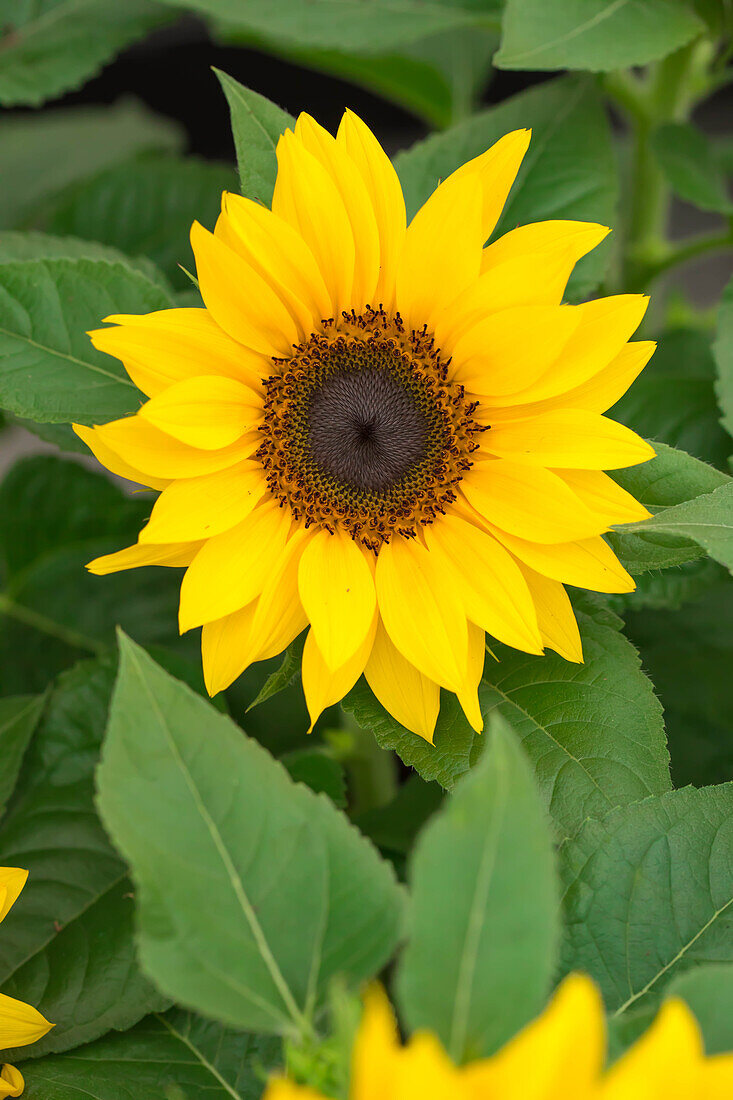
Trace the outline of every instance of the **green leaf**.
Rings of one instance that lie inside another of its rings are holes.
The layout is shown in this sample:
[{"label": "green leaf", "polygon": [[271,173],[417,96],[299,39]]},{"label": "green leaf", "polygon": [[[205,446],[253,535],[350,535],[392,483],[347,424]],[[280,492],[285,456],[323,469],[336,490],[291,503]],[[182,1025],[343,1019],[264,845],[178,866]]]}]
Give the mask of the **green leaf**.
[{"label": "green leaf", "polygon": [[262,687],[247,708],[246,713],[277,695],[289,687],[300,677],[302,656],[304,643],[304,635],[300,635],[287,649],[278,668],[267,677]]},{"label": "green leaf", "polygon": [[716,389],[718,399],[722,413],[722,423],[729,434],[733,435],[733,278],[727,286],[722,297],[719,308],[717,337],[713,348],[718,370]]},{"label": "green leaf", "polygon": [[148,1012],[166,1006],[166,1001],[141,975],[136,964],[133,931],[134,907],[126,868],[109,844],[94,810],[94,772],[114,678],[114,659],[84,663],[62,676],[49,699],[47,710],[26,756],[24,768],[0,830],[0,864],[27,868],[30,873],[26,887],[4,922],[0,946],[0,980],[2,993],[35,1005],[56,1027],[21,1056],[36,1057],[93,1040],[109,1029],[130,1027]]},{"label": "green leaf", "polygon": [[524,1025],[543,1007],[552,976],[558,932],[557,885],[551,840],[546,815],[528,762],[504,719],[493,717],[486,754],[463,780],[418,838],[411,866],[411,934],[400,963],[397,986],[400,1007],[410,1028],[435,1031],[454,1060],[462,1062],[490,1055]]},{"label": "green leaf", "polygon": [[167,1013],[149,1017],[125,1034],[111,1035],[63,1055],[49,1056],[21,1065],[26,1084],[25,1100],[131,1100],[202,1100],[260,1100],[263,1082],[272,1070],[280,1068],[280,1042],[272,1038],[234,1031],[180,1009],[175,1009]]},{"label": "green leaf", "polygon": [[728,457],[733,450],[733,440],[719,425],[719,414],[714,391],[715,365],[709,338],[701,330],[679,329],[664,334],[651,361],[633,385],[609,413],[615,420],[619,420],[647,438],[657,440],[687,452],[704,461],[725,469]]},{"label": "green leaf", "polygon": [[150,510],[150,498],[140,493],[128,498],[103,475],[54,457],[39,456],[18,462],[0,486],[0,507],[14,522],[0,525],[0,562],[6,577],[6,589],[0,596],[0,693],[43,691],[51,678],[86,654],[97,653],[114,643],[114,627],[119,623],[144,642],[168,644],[174,640],[180,651],[196,652],[198,639],[177,640],[176,611],[180,575],[177,570],[139,569],[100,578],[88,573],[83,566],[95,557],[133,543]]},{"label": "green leaf", "polygon": [[667,997],[679,997],[687,1003],[700,1025],[707,1055],[713,1055],[733,1051],[733,965],[729,964],[705,965],[681,975],[670,983],[667,989]]},{"label": "green leaf", "polygon": [[[650,511],[663,517],[673,507],[714,491],[730,483],[730,478],[721,472],[681,451],[655,441],[656,457],[650,461],[624,470],[613,471],[613,478]],[[627,569],[633,574],[678,565],[702,556],[704,550],[690,539],[651,529],[652,520],[641,524],[628,524],[607,536],[609,541]]]},{"label": "green leaf", "polygon": [[[460,26],[479,24],[496,26],[495,4],[473,11],[470,4],[447,2],[443,0],[362,0],[310,0],[304,7],[303,0],[279,0],[275,6],[268,0],[186,0],[187,7],[250,33],[268,36],[290,46],[304,48],[313,47],[360,53],[382,52],[426,36]],[[165,3],[178,4],[181,0],[165,0]]]},{"label": "green leaf", "polygon": [[289,127],[294,126],[295,121],[289,114],[261,95],[247,88],[222,71],[214,69],[229,103],[242,195],[270,206],[277,172],[277,164],[275,150],[279,136]]},{"label": "green leaf", "polygon": [[17,696],[0,699],[0,813],[4,812],[6,804],[15,786],[24,755],[42,712],[45,700],[43,696]]},{"label": "green leaf", "polygon": [[733,663],[733,580],[721,571],[723,580],[686,607],[682,616],[670,611],[644,610],[627,616],[628,631],[640,651],[644,666],[648,670],[663,705],[672,762],[672,773],[676,787],[689,783],[699,786],[733,777],[733,741],[731,737],[731,716],[733,712],[733,680],[729,674]]},{"label": "green leaf", "polygon": [[670,979],[701,963],[733,961],[733,865],[729,857],[733,833],[733,783],[716,787],[676,790],[613,811],[602,820],[589,820],[561,850],[561,867],[564,884],[565,936],[562,971],[584,970],[600,985],[608,1010],[617,1014],[656,1002]]},{"label": "green leaf", "polygon": [[[478,696],[485,720],[496,711],[516,730],[535,769],[540,790],[561,834],[571,835],[586,817],[669,788],[668,761],[661,708],[646,676],[642,673],[636,649],[620,634],[621,621],[598,602],[587,600],[577,615],[583,641],[585,664],[576,666],[553,654],[537,657],[492,644],[500,662],[488,661]],[[407,765],[415,768],[425,780],[436,780],[449,789],[475,763],[483,745],[483,735],[477,735],[467,723],[454,697],[444,694],[433,746],[403,728],[380,706],[362,680],[344,703],[363,727],[372,729],[382,747],[395,749]]]},{"label": "green leaf", "polygon": [[[67,186],[146,150],[161,149],[177,149],[182,143],[182,132],[170,120],[154,115],[135,101],[126,100],[111,106],[45,111],[41,114],[10,116],[0,120],[0,176],[3,182],[3,201],[0,207],[0,228],[16,227],[40,204]],[[69,149],[73,149],[74,155],[68,156]]]},{"label": "green leaf", "polygon": [[43,228],[50,232],[102,243],[131,256],[144,256],[153,261],[176,287],[186,288],[191,284],[178,265],[192,267],[189,234],[194,219],[212,229],[220,212],[222,192],[235,190],[236,176],[231,167],[188,158],[156,156],[132,161],[108,170],[70,189],[47,207],[40,221]]},{"label": "green leaf", "polygon": [[733,572],[733,480],[711,492],[668,509],[645,521],[627,525],[626,530],[630,532],[651,532],[653,537],[658,534],[691,540],[716,560]]},{"label": "green leaf", "polygon": [[45,100],[79,87],[98,72],[105,63],[131,42],[173,17],[168,9],[150,0],[75,0],[44,0],[39,4],[13,3],[3,21],[3,40],[0,52],[0,101],[4,106],[23,105],[38,106]]},{"label": "green leaf", "polygon": [[401,929],[401,895],[390,868],[326,798],[292,782],[280,764],[236,726],[166,674],[144,652],[122,635],[120,668],[98,780],[99,806],[111,836],[130,860],[139,891],[139,945],[144,968],[172,996],[231,1025],[271,1032],[306,1031],[315,1010],[323,1003],[329,980],[338,973],[356,983],[376,973],[394,951]]},{"label": "green leaf", "polygon": [[122,264],[103,261],[54,259],[0,265],[0,405],[21,417],[50,422],[102,423],[135,410],[142,400],[119,361],[94,349],[86,331],[99,326],[103,318],[114,313],[142,313],[165,308],[172,303],[164,291],[139,273]]},{"label": "green leaf", "polygon": [[0,264],[24,261],[58,259],[103,261],[125,265],[140,272],[150,280],[159,284],[165,291],[170,292],[170,285],[155,265],[144,257],[130,257],[119,250],[94,240],[78,239],[72,236],[56,236],[39,232],[11,232],[3,232],[0,242]]},{"label": "green leaf", "polygon": [[293,780],[304,784],[316,793],[324,792],[336,806],[343,809],[346,805],[346,786],[344,770],[341,764],[324,750],[316,747],[297,750],[284,754],[280,759]]},{"label": "green leaf", "polygon": [[651,138],[652,149],[672,190],[681,198],[704,210],[720,213],[733,213],[733,205],[728,190],[728,184],[722,168],[719,164],[712,144],[702,132],[690,123],[665,123],[654,131]]},{"label": "green leaf", "polygon": [[[395,164],[405,191],[409,214],[413,214],[443,178],[471,158],[480,154],[506,133],[518,128],[532,127],[532,141],[497,228],[497,236],[518,225],[548,219],[579,219],[613,225],[616,219],[617,173],[611,137],[603,103],[594,85],[586,80],[569,76],[526,91],[410,148],[396,157]],[[569,297],[586,296],[599,285],[611,254],[606,242],[578,263],[570,284]]]},{"label": "green leaf", "polygon": [[524,70],[581,69],[607,71],[655,61],[671,53],[696,37],[704,30],[704,24],[686,3],[672,0],[565,0],[561,3],[548,3],[544,0],[506,0],[501,48],[494,61],[499,68]]}]

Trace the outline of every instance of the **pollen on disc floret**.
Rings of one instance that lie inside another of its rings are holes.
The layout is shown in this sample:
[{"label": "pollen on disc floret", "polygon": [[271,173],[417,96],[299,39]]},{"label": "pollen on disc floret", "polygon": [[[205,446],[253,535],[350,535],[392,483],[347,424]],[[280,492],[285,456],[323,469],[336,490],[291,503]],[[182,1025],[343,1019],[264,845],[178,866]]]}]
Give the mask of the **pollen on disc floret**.
[{"label": "pollen on disc floret", "polygon": [[456,498],[455,488],[472,464],[476,433],[486,430],[471,417],[478,403],[466,401],[463,386],[449,379],[449,360],[443,359],[426,328],[407,331],[399,314],[369,307],[361,314],[344,312],[339,319],[326,320],[321,329],[295,348],[292,358],[272,360],[276,370],[265,382],[265,414],[257,457],[262,462],[270,491],[306,528],[315,525],[333,531],[338,526],[375,553],[394,533],[413,538],[420,527],[432,523]]}]

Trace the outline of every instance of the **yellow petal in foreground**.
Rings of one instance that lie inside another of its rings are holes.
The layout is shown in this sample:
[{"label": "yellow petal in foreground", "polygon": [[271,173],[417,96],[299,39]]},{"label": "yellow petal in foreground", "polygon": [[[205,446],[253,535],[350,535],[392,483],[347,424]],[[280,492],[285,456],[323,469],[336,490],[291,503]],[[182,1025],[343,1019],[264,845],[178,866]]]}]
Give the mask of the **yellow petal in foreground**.
[{"label": "yellow petal in foreground", "polygon": [[[701,1087],[703,1078],[704,1052],[699,1026],[686,1004],[679,999],[671,999],[664,1004],[654,1022],[645,1034],[609,1071],[600,1093],[602,1100],[626,1100],[627,1096],[666,1100],[709,1100],[709,1096]],[[733,1096],[733,1057],[729,1061],[728,1085]]]},{"label": "yellow petal in foreground", "polygon": [[484,630],[469,621],[468,626],[468,659],[465,679],[463,684],[457,693],[459,702],[469,723],[476,732],[481,733],[484,727],[484,721],[479,702],[478,690],[482,678],[486,654],[486,643]]},{"label": "yellow petal in foreground", "polygon": [[165,488],[155,503],[148,523],[139,536],[140,543],[162,543],[206,539],[232,529],[249,515],[265,493],[266,485],[260,465],[252,460],[245,460],[229,468],[199,477],[175,480]]},{"label": "yellow petal in foreground", "polygon": [[22,1095],[25,1084],[23,1076],[17,1068],[8,1064],[4,1064],[0,1073],[0,1100],[3,1100],[7,1097],[18,1097]]},{"label": "yellow petal in foreground", "polygon": [[213,450],[203,450],[181,442],[150,424],[138,415],[110,422],[95,429],[96,440],[119,456],[123,463],[141,471],[146,480],[150,478],[170,480],[200,476],[227,468],[248,457],[257,449],[259,439],[255,431],[230,445]]},{"label": "yellow petal in foreground", "polygon": [[101,576],[125,570],[152,565],[172,567],[182,567],[190,565],[201,547],[203,542],[181,542],[160,545],[139,543],[114,553],[99,557],[88,563],[87,568],[91,573]]},{"label": "yellow petal in foreground", "polygon": [[48,1032],[54,1025],[50,1023],[34,1007],[0,993],[0,1048],[5,1049],[26,1045],[35,1042]]},{"label": "yellow petal in foreground", "polygon": [[536,611],[538,624],[543,643],[568,661],[582,664],[583,658],[582,644],[575,615],[567,593],[561,583],[537,572],[525,565],[520,568],[527,583]]},{"label": "yellow petal in foreground", "polygon": [[614,481],[612,477],[601,471],[592,469],[564,469],[557,472],[562,479],[578,496],[589,509],[600,517],[608,526],[633,522],[638,522],[650,517],[647,508]]},{"label": "yellow petal in foreground", "polygon": [[318,646],[313,628],[309,630],[304,647],[302,662],[302,677],[304,694],[311,721],[308,732],[310,733],[323,710],[341,700],[355,684],[363,672],[370,655],[377,626],[377,616],[374,615],[371,625],[362,643],[353,655],[335,670],[331,670],[325,661]]},{"label": "yellow petal in foreground", "polygon": [[142,418],[169,435],[186,444],[208,450],[222,448],[236,442],[247,429],[253,428],[261,419],[261,398],[241,382],[222,376],[211,375],[187,379],[175,384],[143,405],[139,414]]},{"label": "yellow petal in foreground", "polygon": [[533,278],[542,285],[554,282],[547,272],[555,270],[555,260],[561,259],[564,269],[564,281],[561,286],[553,286],[553,292],[562,294],[572,269],[579,260],[598,245],[610,232],[609,228],[595,223],[569,220],[551,220],[515,227],[483,250],[482,271],[489,271],[516,257],[531,254],[542,258]]},{"label": "yellow petal in foreground", "polygon": [[6,867],[0,867],[0,890],[2,894],[0,898],[0,921],[4,920],[24,887],[28,877],[28,871],[23,869]]},{"label": "yellow petal in foreground", "polygon": [[118,476],[140,485],[159,490],[163,489],[170,483],[169,479],[158,478],[152,477],[132,466],[119,456],[100,436],[97,429],[76,424],[72,424],[73,429],[76,434],[88,447],[91,452],[105,468]]},{"label": "yellow petal in foreground", "polygon": [[333,672],[352,658],[364,641],[373,621],[376,608],[376,595],[372,572],[363,553],[353,540],[339,530],[333,535],[321,530],[311,538],[301,557],[298,576],[298,586],[301,602],[310,622],[320,652],[328,668]]},{"label": "yellow petal in foreground", "polygon": [[376,698],[401,725],[432,743],[440,705],[440,687],[408,661],[393,644],[381,622],[377,629],[369,660],[365,669],[365,677]]},{"label": "yellow petal in foreground", "polygon": [[488,525],[489,529],[502,544],[518,559],[546,577],[565,583],[599,592],[620,593],[633,591],[636,586],[634,580],[623,567],[614,553],[601,536],[564,543],[542,544],[522,539]]},{"label": "yellow petal in foreground", "polygon": [[481,437],[481,448],[495,455],[546,467],[591,470],[619,469],[647,461],[656,454],[652,447],[627,427],[601,415],[580,410],[560,410],[541,413],[529,419],[508,422],[492,428]]},{"label": "yellow petal in foreground", "polygon": [[449,176],[445,183],[450,185],[471,175],[479,180],[482,192],[482,208],[481,231],[484,244],[493,232],[530,143],[531,131],[527,129],[519,129],[506,134],[498,140],[485,152],[464,164]]}]

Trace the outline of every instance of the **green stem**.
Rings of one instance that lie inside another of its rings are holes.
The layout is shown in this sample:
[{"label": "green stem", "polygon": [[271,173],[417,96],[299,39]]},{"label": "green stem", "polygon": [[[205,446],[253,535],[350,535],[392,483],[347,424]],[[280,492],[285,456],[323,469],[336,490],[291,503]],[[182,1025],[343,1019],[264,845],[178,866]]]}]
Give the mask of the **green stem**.
[{"label": "green stem", "polygon": [[718,251],[733,249],[733,226],[725,232],[718,234],[703,235],[683,241],[676,245],[669,245],[667,251],[654,262],[649,264],[643,275],[643,281],[647,283],[669,270],[705,254]]},{"label": "green stem", "polygon": [[85,650],[96,656],[103,654],[106,648],[103,644],[61,624],[57,623],[40,613],[15,602],[5,594],[0,594],[0,614],[4,614],[30,627],[57,639],[75,648]]},{"label": "green stem", "polygon": [[352,720],[350,715],[345,715],[350,740],[349,751],[341,758],[347,770],[350,789],[350,812],[354,815],[383,806],[392,800],[397,792],[397,776],[394,754],[383,750],[376,741],[372,732],[361,728]]}]

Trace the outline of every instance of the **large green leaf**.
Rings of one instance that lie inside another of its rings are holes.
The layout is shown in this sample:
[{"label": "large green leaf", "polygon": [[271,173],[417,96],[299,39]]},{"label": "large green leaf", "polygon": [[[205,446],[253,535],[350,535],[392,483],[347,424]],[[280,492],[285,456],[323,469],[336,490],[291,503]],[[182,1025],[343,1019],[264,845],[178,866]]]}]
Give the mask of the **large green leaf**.
[{"label": "large green leaf", "polygon": [[652,147],[667,181],[678,196],[702,209],[718,213],[733,213],[733,203],[728,192],[728,184],[723,170],[717,159],[712,142],[698,129],[690,123],[666,123],[655,130],[652,135]]},{"label": "large green leaf", "polygon": [[[416,211],[443,178],[466,161],[478,155],[506,133],[518,128],[532,127],[532,141],[496,231],[502,233],[520,224],[548,219],[580,219],[612,225],[616,222],[617,172],[608,122],[597,88],[587,80],[569,76],[526,91],[410,148],[396,157],[395,164],[403,184],[410,214]],[[579,262],[570,283],[570,296],[583,296],[598,287],[611,253],[605,243]]]},{"label": "large green leaf", "polygon": [[49,422],[103,423],[139,408],[141,397],[117,360],[94,349],[86,333],[111,313],[143,313],[168,307],[172,302],[162,288],[123,264],[89,260],[50,259],[0,265],[0,406],[22,417]]},{"label": "large green leaf", "polygon": [[677,329],[664,334],[650,363],[633,385],[609,413],[614,419],[622,421],[643,436],[680,449],[702,460],[725,469],[728,457],[733,450],[733,441],[719,424],[719,412],[714,392],[715,364],[709,338],[699,329]]},{"label": "large green leaf", "polygon": [[663,57],[689,42],[704,30],[704,25],[688,4],[677,0],[564,0],[554,3],[543,0],[506,0],[501,48],[494,61],[499,68],[524,70],[545,69],[587,69],[593,71],[605,71],[645,64]]},{"label": "large green leaf", "polygon": [[[570,836],[587,816],[603,814],[613,806],[634,801],[669,788],[668,761],[661,708],[646,676],[642,673],[636,649],[620,633],[621,621],[599,603],[588,601],[578,615],[585,656],[585,664],[574,665],[551,653],[541,658],[491,644],[500,661],[488,660],[479,694],[481,709],[485,718],[498,711],[517,732],[534,767],[542,794],[560,832]],[[444,694],[433,746],[403,728],[381,707],[362,680],[344,702],[362,726],[372,729],[382,747],[395,749],[406,764],[415,768],[426,780],[436,780],[449,789],[475,763],[483,745],[483,735],[477,735],[467,723],[454,697]]]},{"label": "large green leaf", "polygon": [[42,0],[31,4],[12,1],[4,4],[3,23],[4,40],[0,52],[0,103],[6,106],[20,104],[36,106],[82,84],[97,72],[103,64],[132,41],[143,36],[154,27],[172,18],[171,10],[150,0],[72,0]]},{"label": "large green leaf", "polygon": [[646,609],[627,615],[628,630],[639,650],[664,707],[675,785],[690,783],[700,786],[733,777],[733,679],[729,673],[733,663],[733,580],[723,574],[723,580],[685,607],[683,614]]},{"label": "large green leaf", "polygon": [[241,191],[246,196],[270,206],[277,172],[276,147],[279,136],[289,127],[293,126],[295,121],[289,114],[261,95],[244,86],[227,74],[215,69],[230,108],[232,130],[237,157]]},{"label": "large green leaf", "polygon": [[11,231],[3,233],[0,242],[0,264],[14,263],[20,261],[63,259],[74,260],[99,260],[128,266],[140,272],[150,280],[161,285],[164,290],[170,292],[170,285],[154,263],[143,256],[133,257],[126,255],[117,248],[91,239],[81,239],[71,236],[58,236],[36,231]]},{"label": "large green leaf", "polygon": [[717,394],[722,414],[722,422],[728,433],[733,434],[733,278],[727,286],[721,300],[719,309],[717,337],[714,346],[714,352],[718,367]]},{"label": "large green leaf", "polygon": [[687,1002],[701,1027],[707,1055],[711,1055],[733,1051],[733,964],[704,965],[681,975],[669,984],[667,991],[668,997],[678,997]]},{"label": "large green leaf", "polygon": [[126,867],[112,849],[94,811],[93,773],[104,729],[115,669],[113,657],[100,662],[84,662],[60,678],[26,757],[22,773],[0,829],[0,864],[27,868],[30,873],[26,887],[4,923],[0,943],[0,980],[2,992],[35,1005],[56,1025],[50,1033],[27,1051],[25,1056],[35,1057],[90,1041],[112,1028],[128,1028],[148,1012],[167,1004],[137,969],[133,933],[134,907]]},{"label": "large green leaf", "polygon": [[35,115],[24,114],[0,119],[0,176],[3,182],[3,201],[0,207],[0,228],[17,227],[39,204],[69,185],[146,150],[179,148],[183,137],[174,123],[150,113],[135,101],[127,100],[111,106],[57,110]]},{"label": "large green leaf", "polygon": [[464,778],[418,839],[411,865],[411,935],[400,964],[397,987],[400,1006],[410,1029],[427,1029],[437,1034],[455,1061],[462,1062],[491,1054],[540,1011],[549,988],[559,930],[556,876],[548,821],[527,760],[507,724],[497,716],[491,722],[488,748],[470,775]]},{"label": "large green leaf", "polygon": [[729,856],[733,839],[733,783],[714,787],[677,790],[614,810],[602,820],[589,820],[561,850],[561,865],[564,884],[565,940],[562,953],[564,971],[584,970],[599,983],[609,1012],[621,1013],[632,1007],[641,1008],[659,998],[670,979],[701,963],[733,961],[733,864]]},{"label": "large green leaf", "polygon": [[275,1038],[237,1032],[178,1008],[162,1015],[151,1016],[124,1034],[111,1035],[62,1055],[50,1056],[21,1065],[26,1084],[25,1100],[131,1100],[218,1100],[260,1100],[267,1072],[280,1067],[279,1042]]},{"label": "large green leaf", "polygon": [[[302,0],[279,0],[274,6],[270,0],[184,0],[187,7],[251,33],[265,35],[291,46],[303,48],[314,47],[361,53],[379,52],[456,27],[477,24],[496,26],[496,2],[492,0],[478,8],[470,3],[454,3],[443,0],[346,0],[311,0],[305,5]],[[179,7],[180,0],[164,0]]]},{"label": "large green leaf", "polygon": [[733,482],[729,479],[727,483],[709,493],[667,509],[646,521],[627,525],[626,530],[630,533],[651,533],[653,539],[658,533],[665,537],[681,538],[694,542],[712,557],[733,572]]},{"label": "large green leaf", "polygon": [[12,793],[18,776],[24,755],[34,731],[43,708],[44,700],[43,696],[15,696],[0,699],[0,814],[4,811],[8,799]]},{"label": "large green leaf", "polygon": [[650,461],[630,468],[613,472],[614,479],[651,512],[659,515],[659,521],[646,521],[642,524],[627,524],[607,537],[628,570],[633,574],[674,566],[701,557],[706,551],[694,541],[678,532],[671,534],[667,532],[654,530],[653,523],[662,522],[666,512],[683,503],[713,492],[731,483],[731,479],[721,472],[683,452],[661,443],[653,443],[657,456]]},{"label": "large green leaf", "polygon": [[175,286],[182,288],[190,287],[190,281],[178,264],[192,269],[193,263],[188,242],[190,228],[195,219],[212,229],[220,211],[222,191],[235,189],[236,175],[230,167],[193,159],[158,156],[135,160],[111,169],[68,190],[43,213],[42,227],[52,233],[63,234],[111,246],[129,255],[147,257],[160,267]]},{"label": "large green leaf", "polygon": [[121,635],[121,664],[98,781],[100,811],[115,842],[128,857],[139,892],[139,945],[144,968],[169,995],[227,1023],[260,1031],[297,1032],[307,1028],[334,974],[358,982],[376,973],[393,952],[401,930],[402,898],[390,868],[326,798],[292,782],[280,764],[225,717],[166,674],[141,649]]}]

